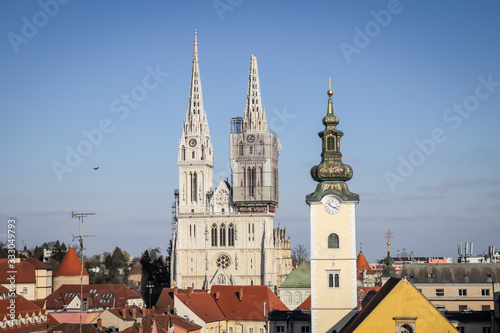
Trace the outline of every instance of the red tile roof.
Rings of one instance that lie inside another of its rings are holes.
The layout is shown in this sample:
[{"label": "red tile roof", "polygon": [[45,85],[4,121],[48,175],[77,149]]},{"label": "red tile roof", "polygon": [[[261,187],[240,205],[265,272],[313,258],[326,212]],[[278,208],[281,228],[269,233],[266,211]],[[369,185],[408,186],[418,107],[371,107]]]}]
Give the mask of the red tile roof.
[{"label": "red tile roof", "polygon": [[374,273],[372,269],[368,263],[364,255],[360,250],[360,252],[357,258],[357,269],[359,270],[363,270],[367,273],[365,274],[372,274]]},{"label": "red tile roof", "polygon": [[[35,272],[35,267],[31,264],[24,261],[13,264],[16,266],[11,267],[7,259],[0,259],[0,284],[10,284],[9,278],[13,275],[15,275],[15,284],[24,283],[36,283]],[[14,272],[16,273],[9,273]]]},{"label": "red tile roof", "polygon": [[269,311],[274,310],[280,310],[287,311],[289,310],[267,286],[228,286],[216,285],[211,288],[211,293],[221,310],[228,319],[241,320],[265,320]]},{"label": "red tile roof", "polygon": [[[123,307],[128,299],[142,299],[142,297],[123,284],[92,284],[83,286],[83,298],[87,298],[89,309],[98,308],[103,307],[101,308]],[[80,297],[80,285],[75,285],[65,284],[60,287],[50,295],[46,297],[46,305],[47,309],[54,310],[63,309],[64,305],[68,305],[75,297]]]},{"label": "red tile roof", "polygon": [[[36,331],[59,324],[47,311],[39,307],[32,302],[21,296],[17,296],[13,298],[0,299],[0,318],[6,318],[8,323],[12,317],[9,316],[10,312],[9,306],[14,302],[15,316],[14,326],[12,328],[7,324],[6,329],[1,329],[2,332],[23,332],[30,331],[28,332]],[[17,327],[17,318],[21,317],[21,325]],[[33,315],[35,318],[35,324],[33,324],[30,321]],[[25,317],[29,318],[27,326],[25,323]],[[40,323],[37,322],[39,314],[41,317]],[[44,316],[47,314],[47,321],[44,321]]]},{"label": "red tile roof", "polygon": [[176,294],[177,299],[181,302],[199,317],[205,322],[213,322],[218,321],[225,320],[225,316],[211,295],[207,293],[195,293],[191,294]]},{"label": "red tile roof", "polygon": [[36,268],[34,269],[52,270],[52,267],[34,258],[25,258],[21,260],[31,264]]},{"label": "red tile roof", "polygon": [[297,308],[299,309],[306,310],[311,310],[311,295],[309,295]]},{"label": "red tile roof", "polygon": [[205,293],[205,294],[209,291],[205,289],[194,289],[190,288],[186,289],[172,288],[163,288],[161,293],[154,307],[158,313],[166,313],[174,308],[174,295],[180,294],[199,293]]},{"label": "red tile roof", "polygon": [[[70,247],[67,252],[53,276],[77,276],[81,275],[81,262],[79,258],[74,249]],[[83,275],[89,275],[87,271],[83,267]]]}]

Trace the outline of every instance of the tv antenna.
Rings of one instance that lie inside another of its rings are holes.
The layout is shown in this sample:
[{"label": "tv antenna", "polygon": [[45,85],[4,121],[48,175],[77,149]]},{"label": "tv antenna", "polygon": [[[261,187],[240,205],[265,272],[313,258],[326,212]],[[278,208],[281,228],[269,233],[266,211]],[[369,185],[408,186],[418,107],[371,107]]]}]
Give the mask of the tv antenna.
[{"label": "tv antenna", "polygon": [[83,237],[95,237],[95,235],[83,235],[83,221],[84,217],[91,215],[95,215],[95,213],[76,213],[72,212],[72,218],[78,218],[79,222],[79,234],[76,236],[72,234],[73,240],[77,239],[79,240],[80,248],[81,271],[80,278],[80,333],[82,333],[82,320],[83,300],[83,274],[84,266],[83,249],[84,251],[83,242]]}]

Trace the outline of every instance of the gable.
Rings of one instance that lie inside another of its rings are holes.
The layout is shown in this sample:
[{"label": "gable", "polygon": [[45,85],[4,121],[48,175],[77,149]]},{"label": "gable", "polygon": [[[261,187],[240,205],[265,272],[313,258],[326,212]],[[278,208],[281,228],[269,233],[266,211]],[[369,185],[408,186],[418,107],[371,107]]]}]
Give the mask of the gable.
[{"label": "gable", "polygon": [[[397,324],[401,325],[407,322],[414,323],[417,332],[423,332],[447,331],[454,332],[456,328],[440,313],[408,280],[404,279],[399,281],[382,299],[374,297],[368,304],[366,308],[373,308],[371,312],[355,327],[349,327],[345,332],[397,332],[396,329]],[[373,307],[373,302],[378,303]],[[378,293],[383,292],[382,288]],[[365,309],[360,312],[361,315]]]}]

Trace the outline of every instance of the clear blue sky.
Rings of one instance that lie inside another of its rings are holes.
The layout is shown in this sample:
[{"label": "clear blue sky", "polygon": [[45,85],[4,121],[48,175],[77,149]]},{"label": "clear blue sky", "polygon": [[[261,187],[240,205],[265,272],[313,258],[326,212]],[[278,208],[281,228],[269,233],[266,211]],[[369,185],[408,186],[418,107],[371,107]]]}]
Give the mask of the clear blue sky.
[{"label": "clear blue sky", "polygon": [[[334,108],[341,121],[343,160],[354,168],[354,177],[349,183],[351,191],[361,194],[357,211],[357,241],[370,261],[386,256],[385,233],[389,228],[394,234],[392,254],[403,247],[419,256],[456,256],[456,242],[475,242],[475,252],[486,250],[488,245],[499,246],[500,224],[500,134],[498,130],[500,98],[500,4],[496,1],[335,1],[289,2],[236,0],[206,1],[10,1],[0,2],[0,159],[0,233],[5,240],[8,217],[16,217],[18,246],[23,239],[29,247],[56,239],[72,244],[72,233],[78,233],[78,221],[71,218],[71,211],[97,213],[85,220],[84,233],[97,236],[85,240],[89,254],[111,251],[116,245],[136,256],[149,247],[165,248],[171,236],[171,206],[174,188],[178,188],[177,149],[188,100],[194,29],[198,29],[202,88],[215,154],[214,180],[228,173],[229,118],[244,114],[250,55],[258,57],[263,104],[271,127],[279,134],[283,147],[280,162],[280,202],[275,221],[287,229],[293,243],[309,244],[309,216],[305,198],[316,186],[308,170],[320,161],[321,145],[316,133],[324,128],[321,122],[327,106],[328,75],[333,77]],[[53,163],[66,164],[67,147],[88,153],[58,180]],[[86,146],[84,132],[100,128],[107,131],[90,146]],[[121,96],[133,93],[140,101],[128,108]],[[143,81],[150,71],[161,72],[157,78],[146,82],[150,90],[145,90]]]}]

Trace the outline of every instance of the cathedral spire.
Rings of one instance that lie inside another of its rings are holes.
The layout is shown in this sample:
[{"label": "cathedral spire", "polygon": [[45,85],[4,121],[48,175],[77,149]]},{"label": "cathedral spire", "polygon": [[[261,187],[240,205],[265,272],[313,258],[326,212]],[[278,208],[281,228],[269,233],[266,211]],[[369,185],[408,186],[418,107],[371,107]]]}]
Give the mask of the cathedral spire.
[{"label": "cathedral spire", "polygon": [[328,98],[327,113],[322,119],[325,129],[317,134],[322,139],[322,147],[321,160],[320,164],[311,168],[311,175],[314,180],[319,182],[315,192],[307,196],[306,201],[319,200],[327,194],[333,194],[346,201],[359,201],[359,197],[356,193],[351,193],[348,188],[346,182],[352,178],[353,172],[351,166],[343,163],[340,142],[344,133],[336,128],[339,123],[339,118],[334,114],[332,97],[333,93],[331,89],[331,79],[329,79],[330,83],[330,88],[327,92]]},{"label": "cathedral spire", "polygon": [[257,58],[251,54],[248,88],[246,108],[245,109],[243,123],[243,131],[250,132],[267,132],[268,128],[264,109],[262,107],[260,86],[257,62]]}]

